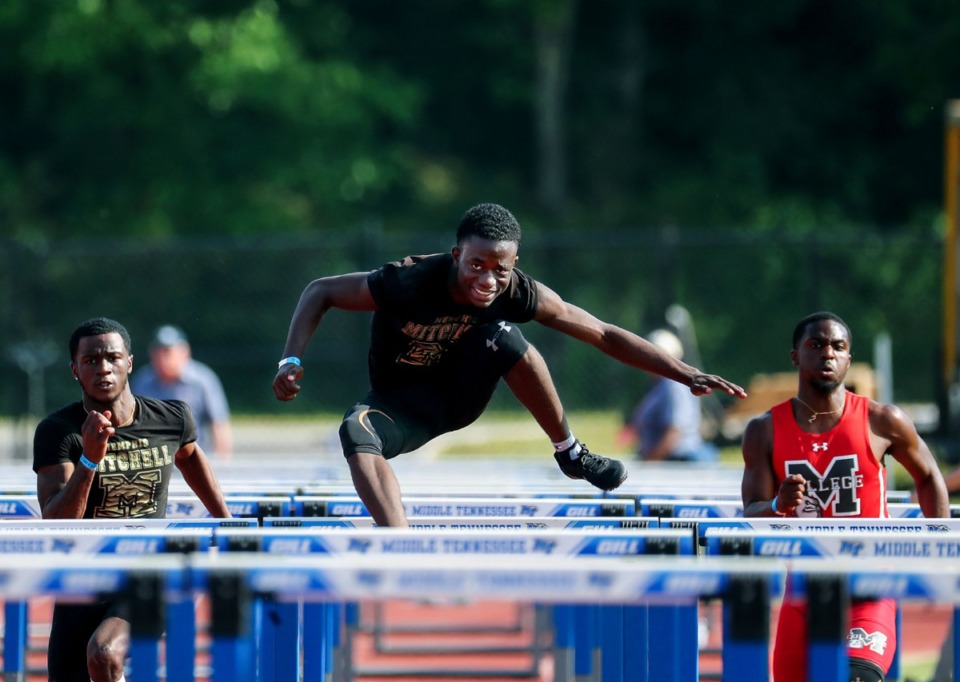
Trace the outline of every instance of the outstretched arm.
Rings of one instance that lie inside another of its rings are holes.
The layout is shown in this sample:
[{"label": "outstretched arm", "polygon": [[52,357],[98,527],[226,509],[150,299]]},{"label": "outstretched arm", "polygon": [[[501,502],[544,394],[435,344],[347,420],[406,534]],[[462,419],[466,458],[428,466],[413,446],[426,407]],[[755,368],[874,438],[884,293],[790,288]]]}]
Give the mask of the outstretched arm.
[{"label": "outstretched arm", "polygon": [[542,284],[538,282],[539,302],[534,320],[591,345],[625,364],[671,379],[689,387],[695,395],[703,395],[718,390],[744,398],[746,394],[743,388],[716,375],[705,374],[693,367],[671,357],[649,341],[620,327],[602,321],[578,306],[566,302],[558,294]]},{"label": "outstretched arm", "polygon": [[[372,311],[377,309],[367,283],[368,273],[358,272],[313,280],[304,290],[292,317],[282,357],[302,357],[324,314],[331,308],[358,311]],[[294,399],[301,388],[297,383],[303,375],[303,368],[293,364],[285,364],[279,368],[273,383],[273,390],[278,400],[287,401]]]},{"label": "outstretched arm", "polygon": [[216,518],[230,518],[230,514],[220,487],[208,459],[203,451],[196,442],[190,442],[179,449],[175,457],[175,464],[180,471],[188,485],[211,515]]},{"label": "outstretched arm", "polygon": [[886,405],[871,401],[869,416],[871,431],[875,438],[884,439],[890,443],[886,451],[904,466],[913,479],[916,487],[917,497],[925,518],[950,517],[949,497],[943,477],[933,455],[918,433],[911,419],[896,405]]}]

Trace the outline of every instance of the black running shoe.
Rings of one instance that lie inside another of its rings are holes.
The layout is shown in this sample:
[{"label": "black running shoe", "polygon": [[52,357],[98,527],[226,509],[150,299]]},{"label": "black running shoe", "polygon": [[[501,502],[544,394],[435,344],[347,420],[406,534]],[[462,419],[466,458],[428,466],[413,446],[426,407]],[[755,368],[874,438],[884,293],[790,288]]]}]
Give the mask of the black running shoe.
[{"label": "black running shoe", "polygon": [[570,450],[555,453],[555,458],[562,472],[571,479],[583,479],[600,489],[606,491],[614,490],[622,484],[627,478],[626,468],[620,461],[602,456],[590,453],[585,445],[581,444],[581,450],[578,459],[571,459],[569,454]]}]

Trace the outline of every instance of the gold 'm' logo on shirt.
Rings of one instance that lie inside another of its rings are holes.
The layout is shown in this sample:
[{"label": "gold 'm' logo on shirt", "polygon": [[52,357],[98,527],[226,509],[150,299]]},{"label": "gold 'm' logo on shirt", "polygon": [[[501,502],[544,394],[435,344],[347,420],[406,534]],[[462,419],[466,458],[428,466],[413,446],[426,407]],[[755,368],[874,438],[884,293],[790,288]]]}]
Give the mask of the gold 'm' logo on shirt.
[{"label": "gold 'm' logo on shirt", "polygon": [[151,516],[156,513],[158,506],[157,501],[159,485],[163,476],[158,468],[150,471],[141,471],[131,478],[123,474],[103,475],[99,476],[99,483],[104,492],[102,504],[98,506],[94,512],[94,516],[100,518],[125,518]]}]

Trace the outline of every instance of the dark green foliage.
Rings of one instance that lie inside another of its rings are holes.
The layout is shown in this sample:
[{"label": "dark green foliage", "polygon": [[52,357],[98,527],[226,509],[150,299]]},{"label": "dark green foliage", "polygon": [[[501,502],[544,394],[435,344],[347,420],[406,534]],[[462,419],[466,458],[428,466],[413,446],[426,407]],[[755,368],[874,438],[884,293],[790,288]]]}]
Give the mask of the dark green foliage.
[{"label": "dark green foliage", "polygon": [[[472,204],[493,200],[510,208],[525,228],[521,266],[604,319],[647,332],[673,301],[687,305],[697,322],[706,367],[746,383],[751,373],[785,368],[786,336],[797,318],[816,308],[835,308],[865,341],[884,329],[893,333],[898,390],[928,400],[935,388],[941,286],[938,219],[943,200],[943,109],[960,79],[960,5],[953,0],[793,0],[731,3],[714,0],[449,0],[278,0],[135,2],[131,0],[4,0],[0,14],[0,302],[2,363],[16,341],[61,340],[84,317],[105,313],[127,323],[139,344],[159,321],[187,327],[201,357],[221,369],[239,410],[275,409],[268,388],[296,298],[312,276],[375,267],[386,259],[449,248],[459,216]],[[365,320],[342,314],[326,322],[314,347],[332,389],[305,397],[296,409],[344,405],[365,387]],[[556,377],[569,401],[628,403],[637,386],[626,370],[585,347],[531,331],[557,363]],[[9,380],[0,387],[0,415],[24,410],[24,378],[8,365]],[[560,153],[562,196],[540,192],[550,154]],[[544,74],[556,66],[561,90],[555,101],[547,99]]]}]

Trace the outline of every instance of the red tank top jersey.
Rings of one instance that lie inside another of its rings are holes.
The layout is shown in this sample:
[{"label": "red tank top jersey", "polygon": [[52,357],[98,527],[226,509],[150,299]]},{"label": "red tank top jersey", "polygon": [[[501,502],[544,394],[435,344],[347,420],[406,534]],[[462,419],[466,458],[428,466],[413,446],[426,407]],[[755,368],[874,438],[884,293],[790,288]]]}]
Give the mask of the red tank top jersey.
[{"label": "red tank top jersey", "polygon": [[885,468],[872,452],[869,434],[869,399],[847,391],[843,415],[837,425],[826,433],[818,434],[807,433],[799,427],[793,415],[790,399],[771,408],[773,423],[773,464],[778,486],[788,476],[799,472],[807,482],[806,500],[795,511],[799,517],[853,517],[888,518]]},{"label": "red tank top jersey", "polygon": [[[823,434],[812,434],[802,431],[795,420],[790,399],[771,408],[773,423],[773,464],[778,486],[786,476],[799,472],[807,482],[807,493],[803,504],[794,511],[798,516],[887,518],[885,470],[872,452],[869,434],[869,399],[847,391],[843,415],[834,428]],[[868,661],[885,673],[889,670],[896,647],[896,602],[891,599],[856,601],[849,612],[848,655]],[[805,603],[791,596],[789,586],[779,613],[773,660],[775,682],[806,682],[809,678],[807,672],[807,624]]]}]

